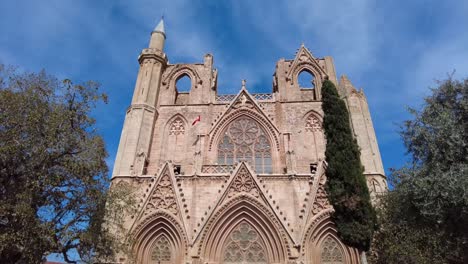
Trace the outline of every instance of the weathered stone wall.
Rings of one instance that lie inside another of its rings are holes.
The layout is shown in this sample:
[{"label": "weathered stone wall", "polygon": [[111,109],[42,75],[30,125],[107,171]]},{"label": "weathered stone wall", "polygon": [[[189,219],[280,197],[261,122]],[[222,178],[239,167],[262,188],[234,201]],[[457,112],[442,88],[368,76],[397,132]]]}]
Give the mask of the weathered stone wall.
[{"label": "weathered stone wall", "polygon": [[[278,263],[317,263],[329,261],[336,263],[359,263],[359,252],[340,243],[330,217],[333,210],[328,202],[324,187],[326,181],[324,157],[326,140],[322,129],[321,84],[327,78],[338,84],[332,58],[317,59],[302,45],[293,60],[279,60],[274,74],[272,94],[262,95],[250,95],[244,81],[237,95],[217,95],[217,71],[213,67],[213,55],[206,55],[202,64],[168,64],[165,54],[158,50],[145,49],[139,59],[140,67],[132,104],[127,112],[113,174],[113,183],[126,182],[135,187],[139,203],[139,213],[128,217],[127,225],[135,241],[133,248],[139,263],[156,263],[164,258],[171,259],[166,263],[220,263],[232,256],[225,252],[236,243],[231,233],[242,227],[255,233],[255,239],[247,242],[258,248],[255,254],[259,262]],[[218,145],[230,124],[241,118],[247,118],[256,124],[268,139],[273,167],[269,173],[257,173],[251,163],[239,161],[232,165],[218,164]],[[339,90],[349,107],[353,129],[361,149],[361,159],[374,192],[382,192],[386,187],[383,168],[365,96],[355,90],[347,79],[341,79]],[[299,88],[297,77],[304,70],[314,75],[313,89]],[[190,92],[178,92],[176,83],[183,75],[192,79]],[[163,254],[161,250],[166,244],[168,251]],[[380,189],[376,191],[375,182],[379,183]],[[123,256],[123,263],[129,259]]]}]

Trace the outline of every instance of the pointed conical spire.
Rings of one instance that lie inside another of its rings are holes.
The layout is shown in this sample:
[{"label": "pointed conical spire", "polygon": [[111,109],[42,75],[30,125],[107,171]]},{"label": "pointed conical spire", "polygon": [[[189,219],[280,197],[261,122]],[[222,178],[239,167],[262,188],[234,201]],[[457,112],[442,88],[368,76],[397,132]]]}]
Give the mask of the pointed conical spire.
[{"label": "pointed conical spire", "polygon": [[164,17],[162,17],[160,21],[154,29],[151,34],[151,37],[149,47],[155,49],[162,51],[163,51],[164,45],[164,44],[166,37],[164,23]]},{"label": "pointed conical spire", "polygon": [[153,32],[159,32],[164,34],[165,35],[164,19],[164,18],[163,16],[157,25],[154,29]]}]

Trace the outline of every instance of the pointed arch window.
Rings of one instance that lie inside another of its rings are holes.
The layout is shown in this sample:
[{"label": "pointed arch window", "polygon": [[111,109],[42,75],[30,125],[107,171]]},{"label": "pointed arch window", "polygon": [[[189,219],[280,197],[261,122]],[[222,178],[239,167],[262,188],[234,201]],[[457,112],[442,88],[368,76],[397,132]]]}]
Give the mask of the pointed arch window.
[{"label": "pointed arch window", "polygon": [[184,134],[185,132],[184,121],[179,117],[178,116],[175,120],[174,119],[170,125],[169,131],[169,135],[176,135]]},{"label": "pointed arch window", "polygon": [[153,248],[151,255],[151,259],[152,263],[171,263],[172,255],[171,245],[170,244],[168,240],[165,236],[160,236],[156,242]]},{"label": "pointed arch window", "polygon": [[265,132],[256,121],[248,117],[240,117],[229,124],[222,137],[218,145],[218,165],[231,165],[238,161],[245,161],[251,164],[255,169],[257,173],[272,173],[272,163],[271,144]]},{"label": "pointed arch window", "polygon": [[297,81],[300,88],[305,89],[311,89],[315,88],[315,80],[314,76],[309,70],[305,69],[306,70],[303,70],[298,74]]},{"label": "pointed arch window", "polygon": [[306,131],[311,132],[322,131],[322,123],[318,117],[314,114],[311,114],[307,117],[306,121],[305,128]]},{"label": "pointed arch window", "polygon": [[176,79],[176,84],[175,84],[177,92],[182,93],[186,93],[190,92],[192,84],[192,81],[189,75],[185,74],[183,74]]},{"label": "pointed arch window", "polygon": [[329,236],[323,241],[321,251],[321,263],[324,264],[344,264],[342,251],[341,250],[337,241]]},{"label": "pointed arch window", "polygon": [[224,251],[224,255],[223,259],[224,263],[255,263],[260,264],[267,263],[267,259],[264,247],[262,245],[260,237],[256,230],[252,226],[246,222],[241,222],[232,232],[227,240],[226,246]]}]

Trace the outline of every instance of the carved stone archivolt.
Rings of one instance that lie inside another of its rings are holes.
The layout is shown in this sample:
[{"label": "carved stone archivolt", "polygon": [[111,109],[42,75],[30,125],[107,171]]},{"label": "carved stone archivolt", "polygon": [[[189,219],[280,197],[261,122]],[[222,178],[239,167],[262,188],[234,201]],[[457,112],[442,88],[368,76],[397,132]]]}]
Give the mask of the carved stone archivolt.
[{"label": "carved stone archivolt", "polygon": [[173,189],[169,174],[166,173],[162,176],[150,197],[145,209],[145,214],[146,214],[157,209],[163,209],[169,211],[175,215],[179,212],[175,193]]},{"label": "carved stone archivolt", "polygon": [[207,258],[212,261],[220,262],[224,256],[225,249],[224,245],[228,245],[230,230],[232,225],[236,226],[239,224],[247,222],[257,233],[264,245],[267,255],[268,263],[283,263],[291,253],[288,237],[281,224],[278,218],[257,199],[249,195],[240,195],[229,200],[217,209],[206,224],[200,238],[198,254]]},{"label": "carved stone archivolt", "polygon": [[330,208],[320,212],[312,218],[308,225],[306,232],[304,233],[301,251],[301,255],[305,259],[307,263],[325,263],[329,264],[334,263],[341,264],[345,263],[354,264],[360,263],[359,258],[359,252],[354,248],[348,247],[342,243],[340,241],[337,236],[337,230],[330,216],[334,211]]},{"label": "carved stone archivolt", "polygon": [[190,88],[196,88],[196,86],[202,83],[202,81],[198,73],[194,67],[190,65],[184,64],[179,64],[175,65],[170,65],[172,66],[170,70],[165,72],[162,77],[163,81],[162,83],[167,89],[170,85],[174,85],[177,80],[185,75],[189,77],[190,78],[192,82],[192,87]]},{"label": "carved stone archivolt", "polygon": [[312,55],[304,46],[301,46],[296,55],[295,59],[292,63],[286,79],[292,83],[297,82],[297,77],[303,70],[310,72],[315,78],[320,80],[315,83],[316,87],[321,84],[321,81],[325,78],[326,74],[325,72]]},{"label": "carved stone archivolt", "polygon": [[132,248],[138,263],[161,263],[182,263],[183,259],[187,254],[187,249],[188,241],[182,223],[171,214],[162,210],[158,210],[142,220],[132,229],[130,241],[134,241]]}]

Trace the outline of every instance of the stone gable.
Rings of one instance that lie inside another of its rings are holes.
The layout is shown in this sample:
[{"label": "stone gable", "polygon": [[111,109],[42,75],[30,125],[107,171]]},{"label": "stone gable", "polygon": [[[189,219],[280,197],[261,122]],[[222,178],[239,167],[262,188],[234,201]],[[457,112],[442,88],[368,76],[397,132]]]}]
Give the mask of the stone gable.
[{"label": "stone gable", "polygon": [[[217,75],[212,54],[205,55],[202,63],[188,64],[170,64],[163,50],[165,35],[160,28],[153,31],[149,50],[145,48],[139,58],[140,68],[137,78],[133,100],[127,111],[113,173],[113,182],[126,182],[135,187],[140,204],[139,214],[126,217],[130,234],[136,238],[133,246],[138,263],[222,263],[345,263],[359,263],[359,251],[344,245],[338,238],[330,216],[333,212],[324,187],[326,181],[324,156],[326,141],[322,127],[321,90],[322,82],[327,79],[338,85],[340,93],[348,105],[354,132],[361,150],[361,158],[373,197],[386,190],[386,179],[365,95],[362,91],[358,92],[345,76],[338,82],[331,57],[317,58],[304,46],[300,47],[294,58],[278,60],[273,77],[272,94],[253,94],[248,91],[248,82],[239,80],[239,93],[234,95],[218,94]],[[303,71],[312,75],[311,87],[301,88],[297,78]],[[187,92],[177,91],[177,81],[186,76],[191,79],[191,89]]]}]

